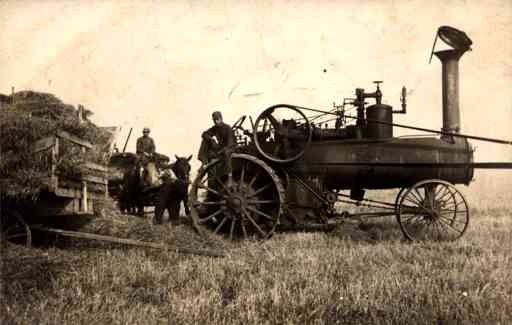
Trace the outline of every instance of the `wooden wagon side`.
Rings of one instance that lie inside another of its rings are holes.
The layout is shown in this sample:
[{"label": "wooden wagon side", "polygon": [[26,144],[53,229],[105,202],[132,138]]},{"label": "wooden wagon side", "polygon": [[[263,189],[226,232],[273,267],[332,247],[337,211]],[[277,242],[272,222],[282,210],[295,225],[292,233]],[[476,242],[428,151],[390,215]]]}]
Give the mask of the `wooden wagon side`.
[{"label": "wooden wagon side", "polygon": [[33,144],[32,149],[33,164],[42,172],[43,176],[37,180],[42,190],[36,200],[18,200],[7,197],[2,198],[0,221],[0,234],[2,240],[15,240],[30,245],[31,239],[29,224],[43,224],[53,217],[58,216],[70,216],[94,214],[94,201],[108,197],[107,167],[91,162],[82,162],[77,164],[81,172],[73,175],[65,175],[58,167],[62,159],[72,158],[95,148],[92,144],[64,131],[59,131],[53,135],[40,139]]},{"label": "wooden wagon side", "polygon": [[[42,160],[48,172],[46,177],[41,179],[47,190],[45,194],[36,202],[36,206],[34,210],[35,215],[56,215],[79,214],[89,214],[93,212],[94,206],[94,200],[105,198],[108,194],[108,183],[106,175],[107,171],[107,167],[91,162],[87,162],[81,167],[86,171],[78,177],[68,177],[60,175],[57,171],[57,164],[62,152],[64,146],[70,146],[77,148],[82,152],[93,149],[92,144],[66,132],[60,131],[54,135],[37,141],[34,145],[33,153],[37,159]],[[51,199],[52,193],[55,199]]]}]

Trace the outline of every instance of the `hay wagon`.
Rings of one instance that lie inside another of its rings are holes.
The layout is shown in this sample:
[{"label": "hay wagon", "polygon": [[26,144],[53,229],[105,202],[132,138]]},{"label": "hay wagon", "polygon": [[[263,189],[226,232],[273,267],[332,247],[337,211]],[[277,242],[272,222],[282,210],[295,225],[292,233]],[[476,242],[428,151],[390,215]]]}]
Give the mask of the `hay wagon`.
[{"label": "hay wagon", "polygon": [[2,198],[1,207],[0,235],[2,240],[14,241],[30,246],[32,241],[31,226],[49,223],[57,217],[62,216],[71,218],[75,216],[93,214],[96,200],[105,198],[108,194],[108,182],[106,176],[107,170],[105,166],[90,162],[82,163],[74,168],[80,171],[73,174],[66,174],[59,170],[58,165],[64,157],[72,157],[81,153],[85,153],[94,148],[92,144],[64,131],[61,131],[37,141],[32,145],[32,152],[33,162],[41,173],[33,182],[41,189],[36,197],[28,198],[20,197],[14,194],[4,194]]}]

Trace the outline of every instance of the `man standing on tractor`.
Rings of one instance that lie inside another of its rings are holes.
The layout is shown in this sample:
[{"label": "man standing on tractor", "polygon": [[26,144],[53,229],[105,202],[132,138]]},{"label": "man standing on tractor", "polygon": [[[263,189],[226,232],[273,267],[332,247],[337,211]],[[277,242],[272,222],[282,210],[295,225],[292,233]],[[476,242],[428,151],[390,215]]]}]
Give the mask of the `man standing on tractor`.
[{"label": "man standing on tractor", "polygon": [[[202,133],[202,138],[203,140],[199,152],[198,159],[205,165],[208,161],[209,152],[215,151],[215,153],[221,153],[225,160],[225,165],[228,178],[228,188],[232,187],[232,174],[231,155],[235,144],[234,133],[230,125],[223,122],[221,111],[216,111],[212,113],[212,118],[214,126]],[[216,137],[217,142],[213,141],[213,137]]]},{"label": "man standing on tractor", "polygon": [[138,170],[142,166],[144,170],[141,179],[143,186],[152,185],[152,181],[156,176],[156,168],[153,160],[155,152],[155,146],[154,141],[149,135],[150,129],[144,126],[143,132],[143,136],[138,138],[136,145],[136,153],[138,157]]}]

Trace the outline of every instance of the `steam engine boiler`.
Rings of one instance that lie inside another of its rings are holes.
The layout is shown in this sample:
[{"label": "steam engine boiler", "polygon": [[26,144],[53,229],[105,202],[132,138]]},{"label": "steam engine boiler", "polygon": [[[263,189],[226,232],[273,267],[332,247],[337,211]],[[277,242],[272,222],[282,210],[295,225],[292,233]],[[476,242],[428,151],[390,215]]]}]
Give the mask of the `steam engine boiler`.
[{"label": "steam engine boiler", "polygon": [[[380,81],[376,81],[376,89],[373,93],[357,87],[354,98],[349,103],[357,108],[356,124],[342,126],[344,121],[337,121],[335,128],[312,127],[309,142],[298,159],[281,160],[275,155],[268,154],[266,158],[287,164],[286,171],[299,177],[290,179],[290,183],[287,187],[287,198],[303,207],[314,207],[320,205],[315,195],[306,189],[300,179],[306,179],[309,185],[316,191],[322,193],[344,190],[351,190],[351,199],[363,200],[365,189],[382,189],[405,188],[425,179],[439,179],[454,184],[469,184],[473,177],[473,148],[466,138],[456,136],[460,131],[459,82],[459,61],[472,42],[468,39],[464,42],[455,43],[455,48],[432,53],[440,60],[442,67],[442,104],[443,125],[439,137],[434,135],[393,137],[393,127],[401,125],[393,123],[393,114],[406,114],[406,88],[402,89],[402,110],[393,110],[393,107],[382,103],[382,93],[380,87]],[[264,145],[256,143],[261,153],[265,154]],[[367,106],[366,100],[374,100],[375,104]]]}]

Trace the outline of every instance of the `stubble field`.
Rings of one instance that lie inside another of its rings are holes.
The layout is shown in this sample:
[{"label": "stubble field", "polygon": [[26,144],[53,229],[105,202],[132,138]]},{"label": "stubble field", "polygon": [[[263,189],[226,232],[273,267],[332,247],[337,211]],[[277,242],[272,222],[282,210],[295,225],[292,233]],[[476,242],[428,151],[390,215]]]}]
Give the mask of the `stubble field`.
[{"label": "stubble field", "polygon": [[[55,246],[26,249],[10,245],[2,250],[0,322],[4,324],[20,323],[55,324],[73,323],[100,324],[208,324],[212,323],[261,324],[507,324],[512,321],[512,214],[512,204],[508,195],[473,201],[470,227],[462,239],[451,243],[428,242],[424,243],[405,242],[393,217],[359,223],[349,222],[330,233],[293,233],[277,234],[269,241],[225,244],[226,258],[201,257],[147,249],[137,249],[71,241]],[[186,225],[168,225],[163,229],[175,233],[185,229]],[[149,219],[138,222],[149,224]]]}]

